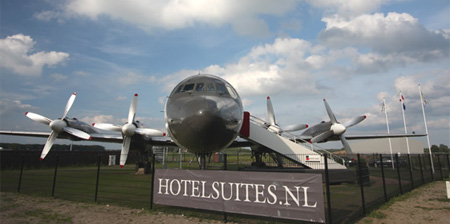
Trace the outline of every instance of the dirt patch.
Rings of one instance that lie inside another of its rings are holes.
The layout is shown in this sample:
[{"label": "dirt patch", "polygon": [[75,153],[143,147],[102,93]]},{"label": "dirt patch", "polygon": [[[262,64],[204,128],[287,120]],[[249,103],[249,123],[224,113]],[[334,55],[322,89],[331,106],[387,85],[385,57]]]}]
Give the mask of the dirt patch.
[{"label": "dirt patch", "polygon": [[[202,223],[223,223],[222,220],[203,219],[189,216],[169,214],[161,212],[126,208],[122,207],[69,201],[44,197],[31,196],[23,194],[4,192],[0,192],[0,223],[4,224],[15,223],[90,223],[94,224],[109,223],[159,223],[163,224]],[[450,200],[446,198],[445,181],[437,181],[414,190],[393,200],[378,210],[374,211],[367,217],[359,221],[358,224],[369,223],[378,224],[423,223],[450,224]],[[262,223],[263,221],[255,221],[255,222]]]},{"label": "dirt patch", "polygon": [[38,197],[15,193],[4,192],[0,192],[0,223],[4,224],[15,223],[88,223],[92,224],[115,223],[135,223],[133,224],[146,223],[177,224],[212,223],[222,223],[222,220],[209,220],[192,217],[187,217],[183,215],[166,214],[164,213],[145,210],[125,208],[117,206],[103,205],[91,203],[86,203],[69,201],[44,197]]},{"label": "dirt patch", "polygon": [[379,209],[373,212],[363,219],[358,222],[358,224],[372,223],[373,224],[400,224],[407,223],[450,224],[450,199],[447,199],[446,187],[444,181],[435,181],[396,198],[384,205]]}]

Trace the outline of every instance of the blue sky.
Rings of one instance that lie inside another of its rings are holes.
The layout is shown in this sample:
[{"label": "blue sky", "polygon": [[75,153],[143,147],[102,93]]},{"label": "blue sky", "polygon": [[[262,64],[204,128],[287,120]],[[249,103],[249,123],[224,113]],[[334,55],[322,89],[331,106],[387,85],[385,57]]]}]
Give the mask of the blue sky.
[{"label": "blue sky", "polygon": [[[68,116],[75,117],[88,123],[101,122],[120,124],[126,122],[129,105],[134,92],[139,94],[137,118],[149,127],[164,130],[163,108],[165,99],[175,84],[186,77],[200,72],[218,75],[230,82],[238,91],[244,102],[244,109],[259,117],[266,119],[266,96],[271,96],[278,124],[283,125],[294,123],[316,124],[323,120],[328,120],[322,99],[326,98],[341,123],[361,114],[369,116],[366,120],[348,130],[348,133],[386,133],[386,122],[380,104],[385,97],[387,103],[391,133],[404,133],[399,94],[401,90],[406,99],[406,117],[408,132],[425,133],[418,87],[420,83],[427,102],[426,111],[431,144],[450,144],[450,1],[377,0],[373,1],[354,0],[252,1],[225,0],[209,1],[139,1],[75,0],[55,1],[41,0],[19,1],[1,0],[0,67],[0,118],[1,130],[48,131],[48,127],[24,117],[24,112],[31,111],[54,119],[61,116],[65,105],[72,92],[77,92],[77,98]],[[2,142],[44,143],[46,139],[0,136]],[[117,143],[107,148],[121,148]],[[63,145],[69,142],[59,139]]]}]

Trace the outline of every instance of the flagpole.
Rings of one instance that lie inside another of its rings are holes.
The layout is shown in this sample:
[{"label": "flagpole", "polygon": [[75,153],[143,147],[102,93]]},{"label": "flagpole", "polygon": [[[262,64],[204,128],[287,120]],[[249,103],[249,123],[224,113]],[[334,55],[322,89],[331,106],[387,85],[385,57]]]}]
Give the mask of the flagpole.
[{"label": "flagpole", "polygon": [[[405,134],[409,134],[407,132],[406,120],[405,115],[405,109],[404,98],[401,91],[400,92],[400,98],[401,96],[400,100],[401,108],[403,117],[404,125]],[[407,149],[408,154],[410,154],[410,150],[408,137],[405,137],[406,141]]]},{"label": "flagpole", "polygon": [[[383,107],[385,114],[386,120],[387,130],[388,136],[390,133],[389,122],[388,117],[387,106],[385,102],[385,98],[383,98]],[[391,158],[392,168],[395,169],[394,164],[392,148],[391,138],[388,138],[390,150]]]},{"label": "flagpole", "polygon": [[432,152],[431,149],[429,136],[428,131],[426,118],[425,114],[424,105],[424,98],[422,93],[420,83],[419,86],[419,92],[421,100],[421,103],[423,115],[425,127],[426,134],[428,146],[430,157],[430,162],[433,174],[435,173],[434,168],[432,156]]}]

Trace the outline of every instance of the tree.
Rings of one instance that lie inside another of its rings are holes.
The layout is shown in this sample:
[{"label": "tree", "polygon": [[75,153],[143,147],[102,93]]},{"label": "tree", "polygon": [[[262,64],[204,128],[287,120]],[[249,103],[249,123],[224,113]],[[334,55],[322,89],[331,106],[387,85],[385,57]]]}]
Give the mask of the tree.
[{"label": "tree", "polygon": [[[449,147],[448,146],[444,144],[440,144],[439,146],[435,145],[432,145],[431,148],[432,153],[442,152],[443,153],[450,153]],[[426,149],[425,152],[428,152],[428,149]]]}]

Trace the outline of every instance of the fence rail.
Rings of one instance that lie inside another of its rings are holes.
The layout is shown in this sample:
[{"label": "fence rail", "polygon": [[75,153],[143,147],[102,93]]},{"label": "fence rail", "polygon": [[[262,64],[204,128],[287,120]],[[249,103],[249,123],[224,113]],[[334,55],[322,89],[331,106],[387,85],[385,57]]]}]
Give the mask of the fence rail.
[{"label": "fence rail", "polygon": [[[78,156],[74,152],[68,153],[55,152],[47,157],[45,162],[34,162],[40,158],[38,154],[30,152],[0,152],[2,165],[1,180],[1,191],[12,191],[77,201],[95,202],[105,204],[114,204],[136,208],[160,208],[151,204],[152,192],[152,175],[137,175],[132,155],[124,169],[117,166],[108,166],[108,159],[110,154],[118,155],[117,152],[104,152]],[[385,155],[378,154],[364,155],[344,155],[348,169],[344,170],[321,170],[301,169],[289,161],[285,161],[283,168],[277,168],[267,156],[266,165],[273,167],[258,171],[293,172],[317,172],[323,174],[325,206],[327,218],[327,223],[342,223],[355,222],[393,197],[405,193],[426,183],[436,180],[442,180],[448,178],[450,165],[449,155],[433,155],[434,174],[429,154],[397,156]],[[250,169],[253,159],[249,152],[237,152],[237,153],[213,155],[208,169],[246,170]],[[190,154],[167,153],[163,162],[156,159],[154,164],[156,169],[169,168],[198,169],[195,156]],[[239,218],[228,213],[228,219]],[[277,220],[277,222],[291,222],[286,220]],[[5,164],[12,164],[8,168]]]}]

